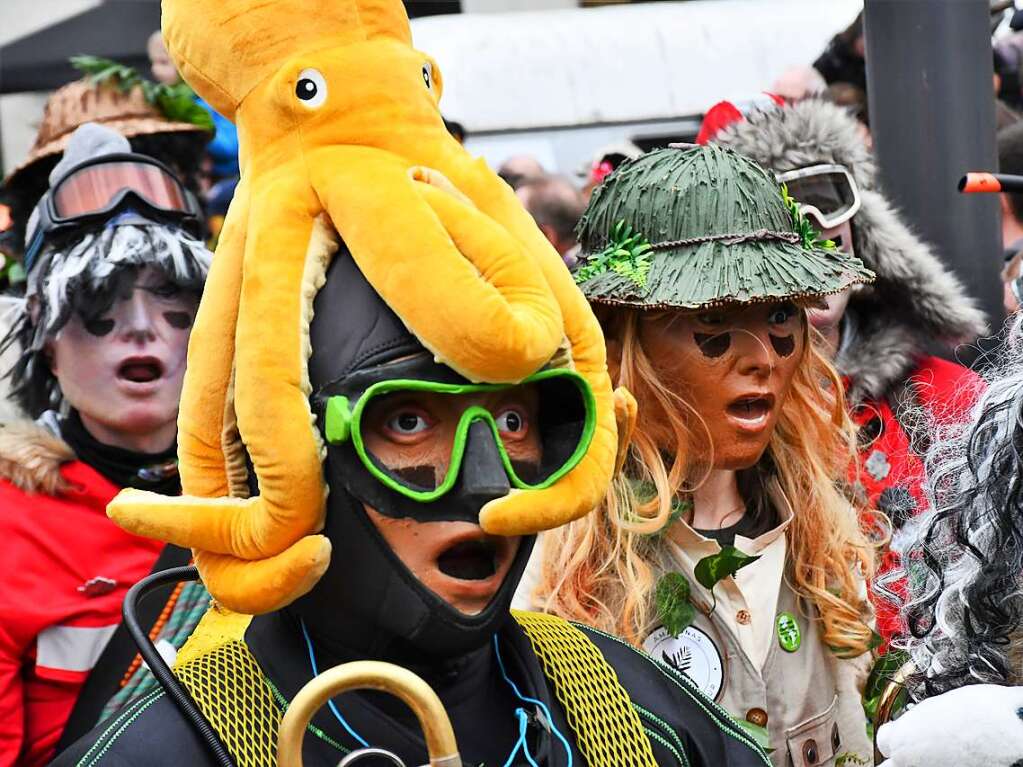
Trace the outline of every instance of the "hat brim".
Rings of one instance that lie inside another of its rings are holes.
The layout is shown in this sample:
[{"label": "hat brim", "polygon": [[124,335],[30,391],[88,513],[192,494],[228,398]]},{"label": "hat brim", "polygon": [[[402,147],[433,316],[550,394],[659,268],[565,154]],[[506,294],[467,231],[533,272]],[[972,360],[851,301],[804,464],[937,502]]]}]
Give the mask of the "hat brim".
[{"label": "hat brim", "polygon": [[[164,133],[177,133],[188,132],[210,134],[208,131],[192,123],[174,122],[152,118],[141,117],[109,120],[94,120],[94,122],[116,131],[129,139],[137,136]],[[64,151],[74,132],[72,129],[55,139],[32,150],[27,156],[4,180],[4,184],[11,185],[18,175],[39,161],[59,154]]]},{"label": "hat brim", "polygon": [[785,242],[749,242],[731,245],[718,241],[653,252],[645,286],[626,276],[610,271],[596,276],[579,285],[582,291],[592,303],[629,306],[644,309],[697,309],[715,305],[733,303],[741,304],[820,297],[838,293],[854,285],[873,282],[874,274],[858,259],[835,249],[807,248]]}]

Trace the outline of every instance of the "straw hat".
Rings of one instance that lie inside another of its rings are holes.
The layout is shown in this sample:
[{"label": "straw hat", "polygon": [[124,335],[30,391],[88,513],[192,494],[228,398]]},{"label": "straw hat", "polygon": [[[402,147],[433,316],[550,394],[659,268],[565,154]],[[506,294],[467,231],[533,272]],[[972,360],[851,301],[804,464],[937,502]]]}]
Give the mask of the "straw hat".
[{"label": "straw hat", "polygon": [[8,176],[5,183],[11,185],[19,174],[39,161],[63,152],[73,132],[80,126],[88,122],[97,123],[116,131],[127,138],[149,134],[183,132],[205,132],[203,128],[192,123],[171,121],[164,117],[158,109],[147,102],[140,86],[125,93],[115,87],[97,85],[84,78],[64,86],[54,92],[47,101],[42,122],[33,145],[27,157]]},{"label": "straw hat", "polygon": [[875,277],[858,259],[817,240],[817,234],[769,172],[747,158],[720,146],[686,147],[659,149],[623,164],[595,190],[577,230],[584,259],[575,276],[587,298],[594,302],[649,308],[696,309],[718,304],[823,297]]}]

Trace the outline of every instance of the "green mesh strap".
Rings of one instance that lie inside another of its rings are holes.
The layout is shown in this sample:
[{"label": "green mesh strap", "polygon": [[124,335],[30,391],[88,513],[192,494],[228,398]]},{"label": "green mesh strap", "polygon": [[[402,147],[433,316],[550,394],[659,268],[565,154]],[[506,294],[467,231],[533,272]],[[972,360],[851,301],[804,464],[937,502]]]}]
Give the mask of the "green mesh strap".
[{"label": "green mesh strap", "polygon": [[213,607],[206,614],[180,653],[174,667],[174,672],[226,747],[238,767],[276,767],[276,752],[280,714],[257,661],[243,641],[244,630],[250,619]]},{"label": "green mesh strap", "polygon": [[568,722],[589,767],[657,767],[651,745],[629,696],[620,683],[614,670],[589,638],[581,631],[563,619],[549,615],[512,610],[513,617],[528,637],[548,679],[553,682],[556,696],[565,710]]}]

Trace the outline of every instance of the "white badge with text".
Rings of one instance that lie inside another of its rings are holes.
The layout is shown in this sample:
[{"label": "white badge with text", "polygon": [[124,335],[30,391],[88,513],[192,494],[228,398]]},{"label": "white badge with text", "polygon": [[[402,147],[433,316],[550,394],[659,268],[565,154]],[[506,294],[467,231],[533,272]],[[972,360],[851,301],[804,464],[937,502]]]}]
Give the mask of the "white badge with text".
[{"label": "white badge with text", "polygon": [[724,677],[724,663],[720,652],[709,635],[695,626],[689,626],[677,637],[672,637],[664,627],[658,628],[643,643],[644,650],[653,657],[685,673],[702,692],[716,701],[722,689]]}]

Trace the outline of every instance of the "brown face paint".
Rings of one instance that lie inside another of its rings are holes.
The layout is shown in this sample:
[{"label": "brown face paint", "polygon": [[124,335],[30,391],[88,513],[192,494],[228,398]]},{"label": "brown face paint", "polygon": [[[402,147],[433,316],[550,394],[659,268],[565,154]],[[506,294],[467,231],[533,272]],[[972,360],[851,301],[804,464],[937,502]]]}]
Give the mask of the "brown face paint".
[{"label": "brown face paint", "polygon": [[696,344],[704,356],[710,358],[717,358],[722,356],[727,352],[731,345],[731,334],[728,332],[713,334],[694,333],[693,336]]},{"label": "brown face paint", "polygon": [[782,357],[788,357],[792,355],[795,350],[796,343],[794,336],[790,335],[784,336],[777,336],[769,334],[771,344],[777,354]]},{"label": "brown face paint", "polygon": [[[787,301],[748,305],[726,305],[701,314],[691,312],[657,315],[641,322],[639,338],[645,352],[658,369],[659,378],[674,389],[696,413],[682,412],[692,430],[695,450],[711,451],[714,468],[735,470],[753,467],[768,447],[774,429],[804,355],[806,336],[804,312]],[[674,445],[673,433],[656,434],[662,448],[669,451]],[[639,398],[641,412],[647,402]]]},{"label": "brown face paint", "polygon": [[193,321],[192,315],[186,312],[168,311],[163,313],[164,318],[171,327],[181,330],[191,328]]}]

